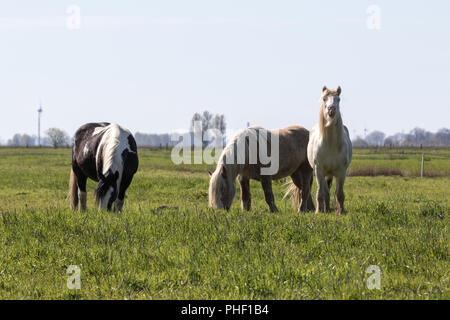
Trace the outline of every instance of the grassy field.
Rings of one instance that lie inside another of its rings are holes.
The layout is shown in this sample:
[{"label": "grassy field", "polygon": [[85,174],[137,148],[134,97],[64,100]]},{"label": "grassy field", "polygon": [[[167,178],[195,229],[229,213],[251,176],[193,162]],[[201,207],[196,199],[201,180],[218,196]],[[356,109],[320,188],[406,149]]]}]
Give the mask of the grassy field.
[{"label": "grassy field", "polygon": [[[340,216],[332,214],[297,213],[292,210],[289,201],[282,201],[283,181],[274,182],[274,192],[280,212],[275,214],[268,211],[258,182],[252,182],[254,206],[251,212],[242,212],[237,198],[230,212],[212,210],[207,207],[208,165],[173,165],[168,151],[140,150],[140,167],[128,192],[123,214],[99,212],[94,208],[93,195],[89,193],[88,212],[70,212],[66,198],[71,158],[69,149],[6,149],[0,151],[0,299],[308,299],[449,299],[449,274],[450,150],[426,150],[426,172],[433,172],[436,177],[416,177],[420,171],[420,152],[408,150],[356,150],[346,185],[347,214]],[[81,270],[81,290],[69,290],[66,285],[69,265],[77,265]],[[381,268],[381,290],[370,289],[365,285],[369,275],[365,271],[372,264]],[[357,174],[373,168],[401,170],[403,176],[385,176],[365,177]],[[92,180],[88,185],[90,192],[95,188]]]},{"label": "grassy field", "polygon": [[355,152],[349,174],[352,175],[367,175],[373,172],[376,174],[381,173],[389,175],[414,176],[420,176],[422,152],[424,154],[424,176],[433,177],[445,176],[450,177],[450,150],[440,149],[431,150],[429,149],[422,150],[416,149],[386,149],[360,149]]}]

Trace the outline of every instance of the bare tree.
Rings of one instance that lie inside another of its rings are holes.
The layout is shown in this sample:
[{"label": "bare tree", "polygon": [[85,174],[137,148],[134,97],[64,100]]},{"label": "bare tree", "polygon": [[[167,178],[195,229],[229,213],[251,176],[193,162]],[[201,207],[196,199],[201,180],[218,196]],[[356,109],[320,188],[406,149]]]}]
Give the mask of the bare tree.
[{"label": "bare tree", "polygon": [[50,140],[52,145],[55,148],[62,147],[66,147],[70,144],[70,139],[67,133],[60,129],[56,128],[51,128],[46,131],[46,134]]},{"label": "bare tree", "polygon": [[194,114],[191,120],[190,128],[190,132],[194,132],[195,130],[195,122],[202,121],[202,116],[198,113],[194,113]]},{"label": "bare tree", "polygon": [[34,138],[27,134],[23,134],[21,137],[21,146],[30,147],[34,145]]},{"label": "bare tree", "polygon": [[[190,127],[190,132],[192,136],[196,135],[196,137],[201,138],[203,147],[206,147],[208,143],[206,135],[209,129],[216,129],[220,131],[223,137],[222,143],[224,144],[225,140],[226,124],[224,115],[214,115],[208,111],[204,111],[202,114],[196,113],[192,116]],[[200,134],[199,130],[200,128],[195,128],[194,125],[195,122],[201,122],[201,131],[202,136],[197,136]]]},{"label": "bare tree", "polygon": [[14,135],[10,141],[9,144],[15,146],[20,146],[21,135],[17,133],[18,134],[14,134]]},{"label": "bare tree", "polygon": [[450,146],[450,129],[444,128],[443,128],[439,130],[438,131],[435,135],[436,144],[440,146]]},{"label": "bare tree", "polygon": [[212,124],[213,114],[208,111],[204,111],[202,115],[202,131],[204,135],[206,133],[208,129],[212,128]]},{"label": "bare tree", "polygon": [[223,147],[226,143],[226,136],[225,138],[226,130],[226,126],[225,117],[222,113],[222,115],[216,114],[213,121],[213,127],[218,130],[219,130],[222,136],[223,141],[222,142]]},{"label": "bare tree", "polygon": [[379,131],[373,131],[366,136],[365,141],[370,145],[375,145],[382,146],[385,138],[385,134],[383,132]]},{"label": "bare tree", "polygon": [[225,134],[226,130],[226,124],[225,117],[222,113],[222,115],[217,114],[214,118],[213,125],[214,128],[219,130],[222,134]]}]

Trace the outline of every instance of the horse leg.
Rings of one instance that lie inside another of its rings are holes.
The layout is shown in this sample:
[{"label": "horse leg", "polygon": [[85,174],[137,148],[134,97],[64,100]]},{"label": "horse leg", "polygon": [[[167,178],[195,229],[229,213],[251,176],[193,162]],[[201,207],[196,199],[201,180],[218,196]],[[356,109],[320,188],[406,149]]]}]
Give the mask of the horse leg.
[{"label": "horse leg", "polygon": [[311,189],[312,191],[313,177],[313,172],[311,172],[310,183],[309,182],[310,191],[309,196],[307,202],[307,209],[311,211],[315,211],[315,207],[314,203],[312,199],[312,194]]},{"label": "horse leg", "polygon": [[336,182],[335,201],[335,214],[340,214],[345,213],[344,207],[344,203],[345,197],[344,190],[345,174],[336,178]]},{"label": "horse leg", "polygon": [[[311,192],[310,188],[311,186],[312,170],[309,164],[303,164],[291,177],[293,182],[299,190],[295,192],[299,192],[298,196],[293,198],[295,199],[297,198],[299,202],[298,212],[307,212],[311,205],[312,200],[311,197]],[[312,208],[314,208],[314,204],[312,204]]]},{"label": "horse leg", "polygon": [[121,212],[123,207],[125,197],[125,193],[132,181],[134,175],[137,171],[138,165],[138,159],[137,155],[136,150],[133,152],[126,152],[122,153],[123,162],[122,173],[121,177],[117,183],[118,193],[117,197],[114,203],[114,211]]},{"label": "horse leg", "polygon": [[118,184],[119,190],[117,198],[114,203],[114,211],[117,212],[121,212],[123,207],[125,195],[125,193],[127,189],[131,183],[132,182],[133,174],[127,173],[129,172],[124,171],[123,174],[122,178],[119,185]]},{"label": "horse leg", "polygon": [[238,175],[238,180],[240,184],[241,196],[241,205],[243,210],[249,211],[251,208],[251,200],[250,183],[250,179],[247,177],[243,177],[242,175]]},{"label": "horse leg", "polygon": [[317,165],[315,168],[317,185],[317,191],[316,200],[317,202],[316,213],[323,212],[325,212],[326,208],[325,204],[327,189],[325,178],[322,173],[322,172]]},{"label": "horse leg", "polygon": [[272,189],[272,180],[271,176],[261,176],[261,182],[266,202],[269,206],[271,212],[277,212],[278,210],[275,204],[274,197]]},{"label": "horse leg", "polygon": [[330,206],[330,194],[332,182],[333,176],[326,176],[325,179],[328,192],[324,195],[326,196],[325,200],[325,204],[326,212],[327,212],[331,211]]},{"label": "horse leg", "polygon": [[315,210],[313,202],[312,204],[311,192],[311,188],[313,175],[313,171],[311,167],[307,161],[302,164],[301,169],[302,179],[303,183],[302,190],[302,197],[301,210],[305,212],[309,210]]},{"label": "horse leg", "polygon": [[83,174],[80,171],[80,174],[76,173],[76,170],[75,172],[77,176],[78,192],[78,196],[80,203],[80,211],[85,211],[87,208],[87,194],[86,189],[87,177]]},{"label": "horse leg", "polygon": [[326,179],[327,185],[329,190],[331,190],[332,182],[333,177],[332,176],[328,176],[324,179]]}]

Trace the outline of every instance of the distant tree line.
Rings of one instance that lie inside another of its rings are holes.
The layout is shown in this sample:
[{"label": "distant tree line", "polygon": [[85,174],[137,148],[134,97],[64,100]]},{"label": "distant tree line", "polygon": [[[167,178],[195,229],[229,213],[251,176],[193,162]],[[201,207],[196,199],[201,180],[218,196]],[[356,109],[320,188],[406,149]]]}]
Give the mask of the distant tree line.
[{"label": "distant tree line", "polygon": [[[56,128],[51,128],[45,131],[45,136],[41,137],[40,146],[57,148],[64,147],[69,147],[71,144],[71,139],[69,135],[64,131],[60,129]],[[16,133],[12,138],[7,141],[7,146],[22,147],[34,147],[39,145],[38,138],[36,135],[21,134]]]},{"label": "distant tree line", "polygon": [[364,138],[358,136],[353,141],[353,146],[361,148],[374,146],[395,147],[450,147],[450,129],[443,128],[434,133],[425,130],[421,128],[414,128],[408,133],[397,133],[388,137],[382,131],[374,131],[370,133]]},{"label": "distant tree line", "polygon": [[[388,137],[381,131],[372,131],[364,138],[357,136],[352,142],[354,147],[359,148],[379,146],[377,147],[450,147],[450,129],[443,128],[434,133],[421,128],[414,128],[408,133],[397,133]],[[209,129],[217,129],[222,135],[223,140],[222,145],[226,144],[225,136],[226,132],[226,124],[224,115],[214,115],[205,110],[202,114],[196,112],[191,119],[189,132],[179,135],[179,139],[171,140],[171,134],[149,134],[137,132],[134,134],[138,146],[145,147],[168,148],[175,146],[183,138],[187,141],[191,140],[191,146],[193,145],[195,132],[198,128],[194,128],[194,124],[197,120],[201,125],[202,141],[204,146],[211,142],[210,137],[206,137],[205,134]],[[71,146],[72,140],[66,132],[57,128],[51,128],[45,131],[45,136],[41,137],[41,146],[58,148]],[[18,133],[6,142],[6,145],[18,147],[33,147],[38,146],[38,139],[36,135],[20,134]]]},{"label": "distant tree line", "polygon": [[12,138],[7,141],[7,145],[11,146],[30,147],[37,145],[37,136],[31,136],[27,134],[15,134]]},{"label": "distant tree line", "polygon": [[136,145],[143,147],[160,147],[160,148],[173,146],[177,144],[177,141],[171,141],[171,135],[166,133],[164,134],[148,134],[144,133],[136,132],[134,136],[136,141]]}]

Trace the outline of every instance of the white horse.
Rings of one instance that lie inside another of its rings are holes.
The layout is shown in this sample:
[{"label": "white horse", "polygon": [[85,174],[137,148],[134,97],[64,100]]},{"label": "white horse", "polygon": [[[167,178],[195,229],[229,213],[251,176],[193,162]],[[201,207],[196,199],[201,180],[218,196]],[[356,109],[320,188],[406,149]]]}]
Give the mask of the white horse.
[{"label": "white horse", "polygon": [[318,186],[316,198],[317,201],[316,212],[324,212],[330,210],[330,190],[333,176],[336,177],[335,208],[335,214],[340,214],[344,212],[344,185],[347,169],[350,164],[352,157],[352,146],[348,130],[343,124],[339,105],[340,101],[341,87],[336,90],[329,90],[324,86],[322,91],[320,112],[319,113],[319,123],[314,126],[310,133],[309,141],[307,151],[308,160],[315,173]]}]

